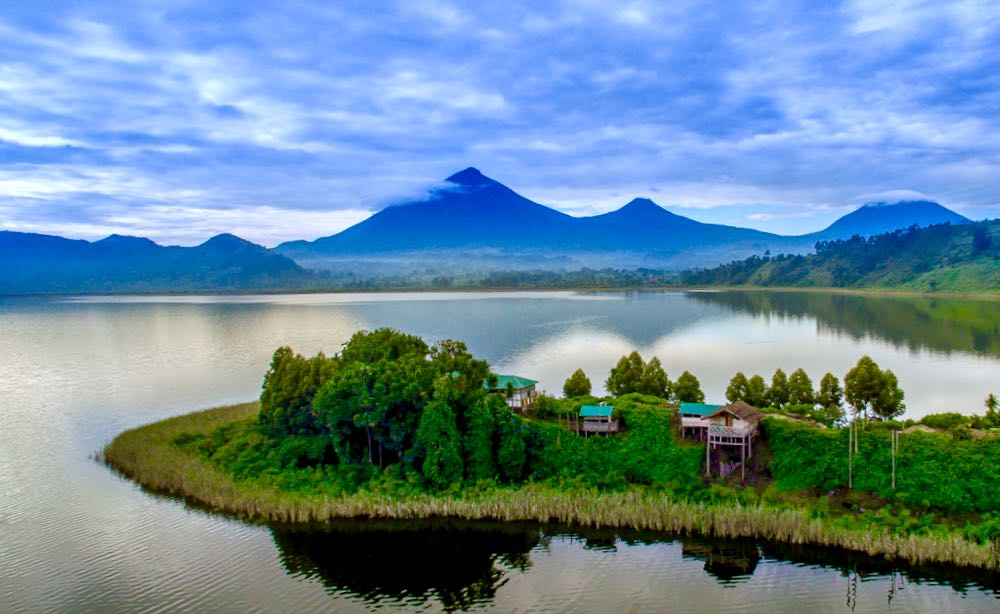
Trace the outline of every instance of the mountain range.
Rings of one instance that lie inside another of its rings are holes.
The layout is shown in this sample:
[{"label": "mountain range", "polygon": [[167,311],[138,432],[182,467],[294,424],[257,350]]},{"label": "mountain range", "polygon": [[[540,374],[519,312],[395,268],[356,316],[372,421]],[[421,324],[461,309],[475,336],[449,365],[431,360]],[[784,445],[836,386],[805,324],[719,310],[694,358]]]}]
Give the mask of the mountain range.
[{"label": "mountain range", "polygon": [[907,226],[969,222],[966,218],[938,204],[925,201],[867,204],[821,231],[801,236],[783,236],[751,229],[699,222],[670,212],[647,198],[636,198],[616,211],[588,217],[573,217],[530,200],[470,167],[447,178],[444,184],[425,199],[390,206],[338,234],[310,241],[291,241],[274,248],[308,268],[338,270],[345,269],[401,272],[437,269],[453,272],[457,270],[502,270],[594,267],[683,269],[717,265],[764,252],[801,253],[810,251],[817,241],[871,235]]},{"label": "mountain range", "polygon": [[213,291],[303,288],[316,283],[318,275],[304,269],[291,260],[263,247],[229,234],[220,234],[195,247],[161,246],[146,238],[115,235],[93,242],[40,234],[0,231],[0,294],[204,291]]},{"label": "mountain range", "polygon": [[39,234],[0,231],[0,294],[32,293],[205,291],[298,289],[330,285],[333,276],[355,280],[390,275],[483,273],[492,271],[656,268],[671,271],[708,267],[764,253],[810,253],[817,242],[875,234],[912,226],[970,222],[967,218],[929,200],[866,204],[818,232],[799,236],[783,236],[751,229],[701,222],[672,213],[647,198],[636,198],[614,212],[577,218],[530,200],[470,167],[450,176],[426,198],[388,207],[340,233],[310,241],[291,241],[271,249],[222,233],[195,247],[161,246],[146,238],[115,235],[93,242]]}]

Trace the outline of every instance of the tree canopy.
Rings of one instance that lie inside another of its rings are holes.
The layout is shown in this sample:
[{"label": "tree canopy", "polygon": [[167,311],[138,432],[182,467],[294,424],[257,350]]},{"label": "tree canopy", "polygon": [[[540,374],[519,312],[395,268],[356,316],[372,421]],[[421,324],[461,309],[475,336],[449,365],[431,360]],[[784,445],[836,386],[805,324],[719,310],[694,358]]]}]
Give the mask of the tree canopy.
[{"label": "tree canopy", "polygon": [[420,471],[430,486],[443,489],[464,479],[479,479],[493,474],[498,415],[509,410],[503,400],[488,394],[483,385],[491,376],[488,363],[472,357],[464,343],[446,339],[430,347],[418,337],[387,328],[355,333],[339,354],[330,359],[321,354],[309,359],[295,354],[288,346],[277,349],[264,381],[259,419],[263,432],[276,439],[305,435],[325,437],[338,463],[401,464]]},{"label": "tree canopy", "polygon": [[847,401],[855,410],[856,414],[867,417],[869,413],[883,420],[887,420],[902,414],[905,409],[903,391],[899,388],[897,378],[891,370],[883,370],[868,356],[863,356],[845,377],[844,394]]},{"label": "tree canopy", "polygon": [[633,393],[645,394],[667,399],[672,397],[672,384],[659,359],[655,356],[646,364],[636,350],[627,355],[623,356],[611,370],[606,381],[606,388],[611,395],[618,396]]},{"label": "tree canopy", "polygon": [[564,382],[563,391],[564,396],[568,398],[573,397],[586,396],[591,393],[592,386],[590,381],[582,369],[578,369]]},{"label": "tree canopy", "polygon": [[684,371],[678,378],[674,388],[674,391],[677,401],[681,402],[702,403],[705,401],[705,396],[701,389],[699,380],[692,374],[688,371]]}]

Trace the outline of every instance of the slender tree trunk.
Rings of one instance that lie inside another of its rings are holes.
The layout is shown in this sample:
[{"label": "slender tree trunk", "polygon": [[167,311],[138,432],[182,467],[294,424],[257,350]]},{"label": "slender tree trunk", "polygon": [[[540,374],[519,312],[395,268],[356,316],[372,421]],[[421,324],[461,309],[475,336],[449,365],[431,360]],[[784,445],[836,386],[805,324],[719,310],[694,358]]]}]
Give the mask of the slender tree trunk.
[{"label": "slender tree trunk", "polygon": [[366,427],[367,442],[368,448],[368,460],[369,464],[373,464],[372,444],[370,428]]}]

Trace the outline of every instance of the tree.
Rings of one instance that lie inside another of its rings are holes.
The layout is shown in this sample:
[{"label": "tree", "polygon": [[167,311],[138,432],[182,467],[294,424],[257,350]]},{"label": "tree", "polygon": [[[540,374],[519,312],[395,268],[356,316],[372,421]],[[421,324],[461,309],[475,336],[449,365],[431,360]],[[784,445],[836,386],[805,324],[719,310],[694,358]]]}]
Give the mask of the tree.
[{"label": "tree", "polygon": [[324,382],[331,378],[334,370],[334,361],[327,358],[321,353],[310,359],[294,353],[290,347],[284,346],[276,350],[264,379],[260,400],[259,422],[272,437],[315,434],[318,428],[312,410],[313,398]]},{"label": "tree", "polygon": [[439,489],[444,489],[461,482],[463,471],[463,466],[460,439],[454,412],[446,401],[436,399],[428,403],[424,409],[416,435],[416,441],[423,453],[423,462],[421,470],[430,485]]},{"label": "tree", "polygon": [[498,414],[496,422],[499,442],[497,454],[497,466],[502,477],[510,482],[520,480],[523,475],[524,467],[526,460],[526,445],[523,421],[516,416],[506,407]]},{"label": "tree", "polygon": [[838,378],[831,373],[826,373],[821,380],[819,389],[814,402],[824,408],[842,407],[843,399],[843,393]]},{"label": "tree", "polygon": [[872,404],[872,409],[875,414],[883,420],[890,420],[904,413],[905,409],[904,398],[905,394],[898,384],[897,376],[890,370],[884,370],[882,373],[882,380],[879,392]]},{"label": "tree", "polygon": [[643,368],[641,379],[637,391],[645,394],[659,397],[665,399],[669,399],[671,395],[672,384],[663,368],[658,357],[653,357]]},{"label": "tree", "polygon": [[767,396],[768,390],[764,379],[759,375],[754,375],[748,380],[747,387],[747,398],[744,400],[749,404],[755,407],[762,407],[767,401]]},{"label": "tree", "polygon": [[808,375],[803,369],[799,368],[794,371],[788,378],[788,403],[798,405],[812,405],[816,402],[812,382]]},{"label": "tree", "polygon": [[565,397],[569,398],[590,395],[592,387],[591,382],[582,369],[578,368],[565,382],[563,388],[563,393]]},{"label": "tree", "polygon": [[674,387],[674,393],[678,402],[704,403],[705,397],[700,387],[700,383],[696,377],[688,371],[684,371],[677,380]]},{"label": "tree", "polygon": [[766,396],[766,402],[771,406],[779,409],[789,403],[789,389],[787,376],[784,371],[779,368],[774,372],[771,381],[771,385],[768,390]]},{"label": "tree", "polygon": [[469,411],[467,417],[467,430],[462,440],[462,444],[466,477],[471,482],[488,479],[494,476],[493,446],[494,422],[494,415],[506,405],[495,394],[483,398],[473,407]]},{"label": "tree", "polygon": [[747,378],[743,372],[738,372],[731,380],[726,390],[726,398],[729,402],[733,402],[741,400],[748,402],[747,400],[750,396]]},{"label": "tree", "polygon": [[1000,412],[998,412],[998,406],[1000,406],[996,394],[990,393],[986,398],[984,402],[986,413],[983,419],[988,428],[1000,427]]},{"label": "tree", "polygon": [[619,361],[616,366],[612,368],[606,381],[606,388],[611,395],[619,396],[633,392],[637,392],[641,383],[644,367],[644,363],[638,351],[634,351],[627,356],[623,356]]},{"label": "tree", "polygon": [[869,356],[863,356],[845,377],[844,394],[847,401],[855,410],[856,415],[867,416],[870,411],[882,419],[888,419],[902,414],[905,409],[903,402],[904,392],[899,388],[896,376],[890,370],[882,371]]}]

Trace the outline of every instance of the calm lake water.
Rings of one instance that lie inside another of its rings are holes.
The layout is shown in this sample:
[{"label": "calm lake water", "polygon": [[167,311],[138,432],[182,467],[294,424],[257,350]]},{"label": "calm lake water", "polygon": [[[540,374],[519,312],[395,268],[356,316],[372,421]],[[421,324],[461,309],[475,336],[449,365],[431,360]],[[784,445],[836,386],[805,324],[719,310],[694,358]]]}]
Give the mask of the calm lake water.
[{"label": "calm lake water", "polygon": [[952,569],[913,569],[834,552],[755,542],[724,542],[688,537],[531,525],[342,523],[312,530],[248,525],[144,492],[90,458],[122,429],[199,408],[255,398],[274,347],[287,343],[302,353],[336,352],[356,329],[391,326],[432,339],[460,338],[499,370],[539,379],[541,387],[556,393],[567,375],[582,366],[597,386],[620,356],[636,348],[646,357],[659,356],[671,377],[688,368],[700,378],[709,401],[720,401],[727,381],[737,370],[768,375],[776,369],[805,368],[816,381],[828,370],[841,377],[863,353],[897,372],[912,417],[932,411],[979,411],[987,392],[1000,392],[1000,303],[793,293],[523,293],[367,294],[182,297],[0,298],[0,612],[163,610],[262,611],[491,608],[502,611],[963,611],[1000,610],[1000,581],[995,577]]}]

